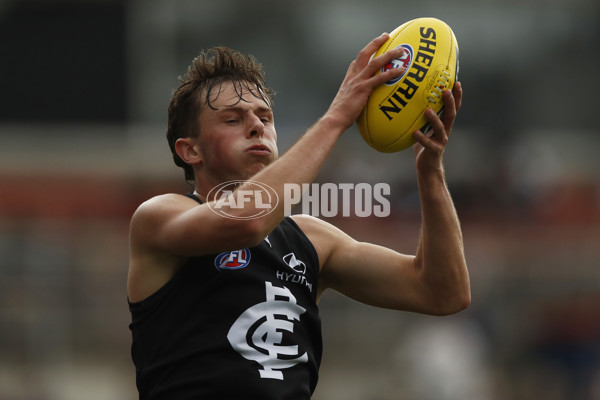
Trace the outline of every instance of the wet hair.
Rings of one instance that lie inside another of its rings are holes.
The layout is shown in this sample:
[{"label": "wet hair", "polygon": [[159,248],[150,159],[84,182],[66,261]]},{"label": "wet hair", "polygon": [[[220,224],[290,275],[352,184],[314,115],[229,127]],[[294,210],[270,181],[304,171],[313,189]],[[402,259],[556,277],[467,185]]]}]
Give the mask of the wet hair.
[{"label": "wet hair", "polygon": [[166,136],[175,164],[184,169],[186,181],[191,182],[195,180],[193,167],[183,161],[175,151],[175,144],[177,139],[187,137],[197,137],[200,133],[198,118],[204,106],[215,109],[211,101],[212,90],[226,82],[232,82],[240,101],[243,101],[242,94],[246,89],[255,96],[265,101],[271,107],[273,103],[274,91],[266,86],[263,67],[253,56],[246,55],[226,47],[216,47],[202,52],[192,61],[185,75],[179,77],[180,85],[174,92],[168,108],[168,126]]}]

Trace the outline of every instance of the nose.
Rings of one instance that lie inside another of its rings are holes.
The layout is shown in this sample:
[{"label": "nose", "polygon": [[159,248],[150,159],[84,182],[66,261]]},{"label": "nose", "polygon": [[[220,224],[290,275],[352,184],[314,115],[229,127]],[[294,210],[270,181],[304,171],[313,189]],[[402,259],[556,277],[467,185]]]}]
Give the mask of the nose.
[{"label": "nose", "polygon": [[264,124],[258,116],[254,115],[253,114],[249,121],[248,133],[248,137],[250,138],[257,137],[262,137],[265,128]]}]

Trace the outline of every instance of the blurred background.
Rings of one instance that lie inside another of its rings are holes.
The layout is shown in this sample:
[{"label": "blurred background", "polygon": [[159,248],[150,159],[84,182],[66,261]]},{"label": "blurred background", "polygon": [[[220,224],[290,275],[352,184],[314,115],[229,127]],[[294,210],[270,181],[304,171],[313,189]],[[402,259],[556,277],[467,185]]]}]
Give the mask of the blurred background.
[{"label": "blurred background", "polygon": [[[418,16],[440,17],[452,26],[460,44],[460,76],[466,96],[446,153],[447,177],[462,223],[472,282],[472,306],[461,314],[440,318],[376,309],[328,292],[321,301],[325,349],[316,400],[600,399],[600,150],[598,121],[600,4],[595,0],[472,0],[415,2],[339,0],[219,0],[51,1],[1,0],[0,5],[0,365],[0,400],[136,399],[125,288],[128,258],[128,220],[139,203],[159,193],[188,191],[181,170],[173,166],[166,141],[166,108],[180,76],[200,50],[223,44],[254,55],[264,64],[269,85],[276,90],[275,111],[281,152],[285,150],[326,110],[356,52],[374,37]],[[388,218],[335,218],[330,221],[358,238],[413,254],[419,230],[419,213],[412,151],[381,155],[365,145],[354,126],[340,141],[318,180],[336,183],[383,182],[391,184],[392,215]]]}]

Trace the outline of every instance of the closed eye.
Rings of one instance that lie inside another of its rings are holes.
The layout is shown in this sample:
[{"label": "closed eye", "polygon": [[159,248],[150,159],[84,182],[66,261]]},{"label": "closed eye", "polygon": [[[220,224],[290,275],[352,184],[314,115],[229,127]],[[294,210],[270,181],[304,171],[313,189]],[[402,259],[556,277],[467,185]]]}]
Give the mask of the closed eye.
[{"label": "closed eye", "polygon": [[266,112],[261,115],[259,115],[260,120],[264,123],[268,123],[273,121],[273,115],[270,111]]}]

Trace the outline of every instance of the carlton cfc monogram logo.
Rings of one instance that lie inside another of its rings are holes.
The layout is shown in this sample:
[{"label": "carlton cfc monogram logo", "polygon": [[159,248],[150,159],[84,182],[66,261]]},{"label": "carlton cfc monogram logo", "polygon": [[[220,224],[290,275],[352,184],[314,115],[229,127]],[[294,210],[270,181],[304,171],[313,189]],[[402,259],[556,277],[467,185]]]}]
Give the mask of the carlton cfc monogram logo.
[{"label": "carlton cfc monogram logo", "polygon": [[307,310],[297,304],[296,299],[287,287],[274,286],[271,282],[265,282],[266,296],[266,301],[255,305],[244,311],[230,328],[227,337],[232,347],[246,359],[257,362],[262,368],[257,368],[261,378],[284,380],[284,376],[281,371],[299,364],[308,362],[308,356],[306,352],[300,353],[298,345],[283,345],[284,330],[293,334],[294,328],[294,321],[299,321],[301,315]]}]

